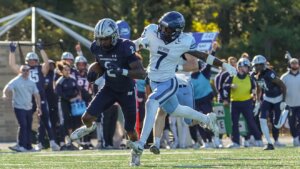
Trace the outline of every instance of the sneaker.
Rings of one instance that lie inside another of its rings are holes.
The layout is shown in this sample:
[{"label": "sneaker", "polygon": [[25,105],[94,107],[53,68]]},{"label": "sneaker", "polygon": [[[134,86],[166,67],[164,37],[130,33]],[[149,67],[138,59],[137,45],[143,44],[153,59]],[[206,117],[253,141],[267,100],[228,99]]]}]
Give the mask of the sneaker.
[{"label": "sneaker", "polygon": [[143,152],[144,147],[137,141],[136,142],[128,141],[127,143],[127,147],[128,147],[133,150],[136,154],[141,155]]},{"label": "sneaker", "polygon": [[178,148],[179,144],[177,141],[175,141],[171,144],[170,148],[173,149],[174,149]]},{"label": "sneaker", "polygon": [[250,143],[249,140],[245,140],[244,143],[244,147],[250,147]]},{"label": "sneaker", "polygon": [[192,148],[195,149],[199,149],[201,145],[197,142],[194,144],[193,144]]},{"label": "sneaker", "polygon": [[35,145],[34,148],[35,151],[40,151],[44,148],[40,142],[39,144]]},{"label": "sneaker", "polygon": [[226,147],[228,148],[232,148],[230,149],[236,148],[240,148],[240,145],[234,142],[230,144]]},{"label": "sneaker", "polygon": [[67,151],[68,150],[68,146],[67,145],[63,145],[60,147],[60,151]]},{"label": "sneaker", "polygon": [[214,135],[213,139],[214,147],[217,148],[223,148],[223,146],[221,142],[219,137],[215,137]]},{"label": "sneaker", "polygon": [[96,144],[95,149],[102,150],[100,149],[104,149],[104,146],[102,142],[100,141],[98,141],[97,146]]},{"label": "sneaker", "polygon": [[208,143],[203,143],[203,146],[202,144],[201,149],[209,149],[213,148],[212,144]]},{"label": "sneaker", "polygon": [[269,142],[264,148],[263,150],[274,150],[274,148],[273,144],[269,144]]},{"label": "sneaker", "polygon": [[19,144],[17,144],[13,146],[9,146],[8,148],[13,151],[18,151],[16,150],[20,147]]},{"label": "sneaker", "polygon": [[152,144],[154,145],[151,145],[149,149],[151,153],[152,151],[152,153],[157,155],[160,154],[160,150],[157,146],[156,148],[156,145]]},{"label": "sneaker", "polygon": [[77,129],[70,135],[70,138],[73,142],[73,140],[77,140],[90,133],[95,130],[97,126],[96,123],[93,123],[91,127],[89,128],[88,128],[85,126],[83,126]]},{"label": "sneaker", "polygon": [[264,145],[262,141],[263,140],[256,140],[254,145],[257,147],[264,147]]},{"label": "sneaker", "polygon": [[130,166],[132,167],[136,166],[140,166],[140,160],[141,154],[139,154],[135,153],[132,149],[131,152],[131,157]]},{"label": "sneaker", "polygon": [[300,146],[299,137],[295,137],[294,139],[293,137],[293,146],[296,147]]},{"label": "sneaker", "polygon": [[18,152],[27,152],[29,151],[25,148],[21,146],[20,146],[15,150]]},{"label": "sneaker", "polygon": [[207,114],[209,120],[208,124],[208,128],[214,133],[214,136],[217,136],[215,137],[219,136],[219,128],[217,124],[217,117],[215,113],[211,113]]},{"label": "sneaker", "polygon": [[60,149],[60,147],[56,144],[54,140],[51,140],[50,143],[50,147],[52,150],[53,151],[59,151]]},{"label": "sneaker", "polygon": [[67,149],[72,151],[75,150],[79,150],[79,148],[72,144],[68,145],[67,144]]},{"label": "sneaker", "polygon": [[286,145],[282,143],[281,144],[278,140],[274,142],[274,146],[277,147],[285,147]]}]

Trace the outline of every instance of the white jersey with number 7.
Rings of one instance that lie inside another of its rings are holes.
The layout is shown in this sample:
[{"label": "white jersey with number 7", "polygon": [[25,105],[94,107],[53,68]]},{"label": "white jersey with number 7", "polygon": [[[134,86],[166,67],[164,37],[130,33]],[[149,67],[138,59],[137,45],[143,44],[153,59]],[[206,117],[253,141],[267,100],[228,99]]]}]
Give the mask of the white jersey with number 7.
[{"label": "white jersey with number 7", "polygon": [[159,36],[157,32],[159,26],[155,24],[151,24],[144,28],[144,31],[139,41],[144,43],[141,45],[150,51],[150,60],[149,65],[147,70],[149,79],[156,82],[163,82],[175,77],[176,68],[180,60],[182,54],[191,50],[196,50],[196,44],[195,40],[193,36],[185,33],[181,33],[179,37],[170,43],[167,44],[162,40],[157,36]]}]

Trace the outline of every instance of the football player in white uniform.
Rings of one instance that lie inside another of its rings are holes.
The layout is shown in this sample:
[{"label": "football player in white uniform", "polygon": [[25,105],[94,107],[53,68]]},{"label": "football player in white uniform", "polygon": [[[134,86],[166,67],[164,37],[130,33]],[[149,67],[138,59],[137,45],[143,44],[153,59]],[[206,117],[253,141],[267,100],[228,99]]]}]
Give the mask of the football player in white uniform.
[{"label": "football player in white uniform", "polygon": [[188,53],[200,59],[204,60],[209,64],[217,66],[223,66],[226,70],[232,74],[236,74],[236,69],[226,63],[221,62],[220,60],[211,55],[202,52],[196,51],[196,44],[194,38],[190,35],[182,32],[185,25],[185,20],[182,14],[176,11],[172,11],[164,14],[159,21],[159,25],[151,24],[146,27],[141,37],[134,42],[138,48],[142,47],[150,51],[150,60],[148,68],[148,76],[150,80],[150,85],[152,89],[152,92],[149,96],[146,103],[146,114],[140,140],[135,142],[128,141],[128,145],[136,154],[141,155],[143,151],[144,146],[153,126],[155,120],[155,116],[158,109],[160,107],[167,113],[177,116],[196,120],[207,125],[213,132],[218,132],[218,127],[216,121],[216,115],[211,113],[207,115],[205,115],[187,106],[180,105],[176,96],[176,92],[178,87],[178,83],[175,76],[176,67],[180,60],[180,56],[185,53]]}]

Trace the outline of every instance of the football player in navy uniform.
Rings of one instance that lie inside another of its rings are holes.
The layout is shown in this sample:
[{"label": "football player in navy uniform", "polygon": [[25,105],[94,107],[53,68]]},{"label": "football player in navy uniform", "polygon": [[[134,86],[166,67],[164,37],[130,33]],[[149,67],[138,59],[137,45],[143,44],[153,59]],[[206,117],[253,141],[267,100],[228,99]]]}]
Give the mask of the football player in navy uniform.
[{"label": "football player in navy uniform", "polygon": [[[279,134],[279,130],[274,125],[278,123],[280,116],[281,112],[286,108],[285,97],[286,99],[286,88],[283,82],[277,77],[275,72],[267,67],[267,61],[265,57],[261,55],[257,55],[253,58],[252,63],[254,67],[254,73],[253,75],[258,85],[258,88],[256,96],[257,97],[255,105],[254,112],[256,114],[260,107],[261,112],[260,117],[260,123],[261,129],[268,143],[264,149],[265,150],[273,150],[274,148],[270,138],[268,125],[267,122],[267,117],[271,117],[270,118],[272,125],[272,134],[275,141],[275,146],[282,146],[278,140]],[[263,96],[262,103],[260,103],[261,91],[263,91]]]},{"label": "football player in navy uniform", "polygon": [[[68,52],[63,52],[65,53],[62,53],[61,57],[61,61],[66,61],[71,67],[71,74],[70,74],[72,78],[76,80],[77,75],[78,77],[78,72],[77,72],[75,67],[74,66],[74,57],[72,53]],[[61,75],[60,76],[61,72],[59,72],[58,68],[56,71],[55,81],[57,81],[58,77],[59,79]]]},{"label": "football player in navy uniform", "polygon": [[125,129],[130,140],[137,140],[137,134],[135,130],[136,112],[136,105],[135,92],[134,88],[135,84],[133,78],[145,78],[145,71],[140,60],[139,60],[135,54],[135,44],[129,40],[119,38],[118,28],[116,22],[109,18],[105,18],[96,23],[94,34],[95,39],[91,45],[90,49],[97,60],[90,66],[88,74],[88,79],[92,81],[96,80],[98,76],[100,76],[104,74],[106,82],[104,87],[98,92],[89,105],[86,111],[82,117],[83,126],[75,131],[71,135],[71,139],[74,140],[78,139],[92,132],[96,127],[95,121],[100,114],[110,107],[116,102],[118,102],[122,109],[125,119]]},{"label": "football player in navy uniform", "polygon": [[[44,129],[46,129],[50,142],[50,146],[53,150],[57,151],[61,148],[56,144],[54,140],[54,136],[50,122],[48,109],[47,102],[45,95],[45,91],[44,86],[45,76],[48,74],[49,70],[48,56],[47,55],[43,48],[43,44],[40,42],[37,43],[37,48],[39,49],[44,62],[41,66],[39,63],[39,59],[38,55],[34,52],[30,52],[26,54],[25,63],[30,67],[29,74],[29,79],[34,82],[36,83],[41,99],[41,106],[42,114],[40,118],[39,131],[39,135],[38,137],[39,143],[36,148],[37,150],[41,150],[42,146],[42,142],[44,146],[45,145],[44,141],[45,137],[45,133]],[[16,72],[18,72],[20,66],[16,63],[15,56],[16,44],[11,42],[10,47],[9,64],[12,69]],[[36,107],[37,106],[33,106],[33,111],[35,111]],[[32,105],[35,105],[35,101],[34,104]]]},{"label": "football player in navy uniform", "polygon": [[57,139],[58,134],[55,133],[58,133],[59,131],[59,126],[58,107],[58,99],[56,94],[54,90],[54,85],[55,71],[56,65],[54,61],[52,60],[48,60],[49,64],[49,71],[45,78],[45,89],[46,97],[48,105],[50,119],[51,125],[52,127],[56,137],[55,137],[57,144],[58,142],[58,137]]}]

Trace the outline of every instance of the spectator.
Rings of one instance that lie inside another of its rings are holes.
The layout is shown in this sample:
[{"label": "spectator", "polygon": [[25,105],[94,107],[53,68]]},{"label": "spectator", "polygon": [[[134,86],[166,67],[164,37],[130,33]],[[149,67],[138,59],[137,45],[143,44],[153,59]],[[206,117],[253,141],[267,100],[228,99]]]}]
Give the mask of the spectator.
[{"label": "spectator", "polygon": [[300,95],[299,97],[300,89],[300,79],[299,64],[299,60],[295,58],[293,58],[289,60],[289,70],[284,74],[280,78],[286,86],[287,90],[286,98],[286,102],[289,107],[290,111],[288,118],[290,129],[291,134],[293,138],[293,144],[295,147],[300,146],[299,140],[299,136],[300,130],[299,131],[300,119]]},{"label": "spectator", "polygon": [[18,152],[24,152],[33,150],[32,147],[31,136],[33,115],[31,98],[33,94],[34,96],[37,107],[37,112],[39,117],[41,114],[41,105],[39,92],[34,82],[29,79],[29,73],[30,67],[26,65],[22,65],[20,68],[20,74],[9,82],[5,87],[3,91],[3,99],[11,99],[16,117],[19,125],[18,142],[18,146],[16,146],[12,149]]}]

